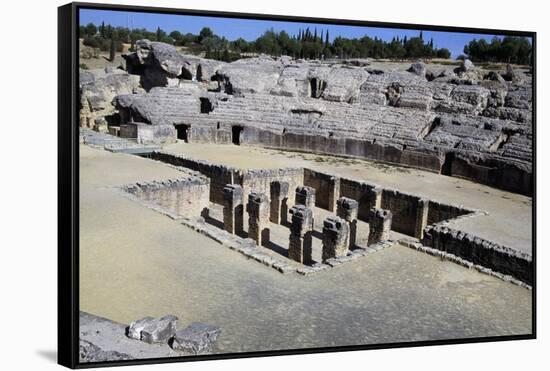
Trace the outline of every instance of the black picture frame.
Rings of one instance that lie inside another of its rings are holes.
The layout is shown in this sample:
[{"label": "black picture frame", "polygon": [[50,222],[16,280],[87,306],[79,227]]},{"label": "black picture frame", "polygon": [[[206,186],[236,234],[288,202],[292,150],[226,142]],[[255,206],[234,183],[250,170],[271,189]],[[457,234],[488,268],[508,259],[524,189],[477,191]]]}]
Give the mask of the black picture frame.
[{"label": "black picture frame", "polygon": [[[58,7],[58,320],[58,363],[69,368],[81,368],[195,361],[255,357],[378,349],[502,341],[536,339],[537,330],[536,321],[536,267],[537,263],[536,232],[536,211],[537,207],[536,180],[536,71],[536,49],[537,36],[535,32],[480,28],[455,27],[417,24],[393,23],[306,17],[181,9],[76,2]],[[330,347],[238,353],[133,360],[129,361],[114,361],[82,364],[78,362],[79,344],[79,199],[79,148],[78,106],[79,102],[78,65],[78,30],[80,9],[115,10],[183,15],[199,15],[215,17],[321,23],[343,25],[414,29],[433,31],[462,32],[482,34],[499,34],[532,38],[533,57],[532,112],[533,131],[532,236],[533,250],[532,333],[524,335],[494,336],[473,338]]]}]

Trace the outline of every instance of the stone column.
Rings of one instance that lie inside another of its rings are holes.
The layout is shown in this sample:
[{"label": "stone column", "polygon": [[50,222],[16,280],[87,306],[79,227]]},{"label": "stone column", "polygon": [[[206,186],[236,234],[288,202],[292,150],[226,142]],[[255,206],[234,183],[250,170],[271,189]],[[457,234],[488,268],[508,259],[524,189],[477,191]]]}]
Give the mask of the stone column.
[{"label": "stone column", "polygon": [[257,245],[261,246],[266,244],[269,242],[270,236],[269,224],[270,210],[269,199],[265,194],[253,192],[248,195],[247,211],[249,215],[248,236],[256,241]]},{"label": "stone column", "polygon": [[388,240],[391,228],[392,219],[392,215],[391,211],[378,208],[372,208],[369,212],[369,216],[368,220],[369,226],[369,230],[368,245],[379,243],[377,242]]},{"label": "stone column", "polygon": [[312,256],[312,217],[313,215],[312,210],[302,205],[296,205],[291,208],[290,212],[292,216],[291,221],[288,255],[289,259],[296,261],[300,263],[309,265],[313,263]]},{"label": "stone column", "polygon": [[315,189],[311,187],[307,186],[299,186],[296,188],[295,199],[295,203],[298,204],[304,205],[309,208],[313,208],[315,205]]},{"label": "stone column", "polygon": [[371,189],[370,188],[369,194],[370,208],[380,208],[381,206],[382,194],[383,188],[378,186]]},{"label": "stone column", "polygon": [[357,227],[357,223],[358,211],[359,205],[357,201],[350,198],[344,197],[340,197],[337,202],[337,210],[336,212],[337,216],[345,220],[349,223],[349,237],[348,239],[349,243],[348,247],[351,249],[356,246]]},{"label": "stone column", "polygon": [[329,183],[328,206],[328,210],[333,212],[336,211],[338,198],[340,194],[340,178],[335,176],[330,178]]},{"label": "stone column", "polygon": [[346,255],[348,251],[348,246],[349,224],[343,219],[333,216],[329,216],[324,222],[322,236],[323,234],[322,260],[325,261],[328,259]]},{"label": "stone column", "polygon": [[230,233],[240,235],[243,231],[243,218],[244,214],[243,195],[243,190],[241,186],[236,184],[228,184],[223,189],[223,222],[225,230]]},{"label": "stone column", "polygon": [[417,208],[416,222],[415,231],[415,237],[421,240],[423,237],[424,230],[427,226],[429,206],[429,200],[425,199],[421,199],[418,201]]},{"label": "stone column", "polygon": [[270,210],[270,218],[271,222],[278,224],[283,224],[287,222],[288,208],[288,204],[287,206],[288,199],[289,183],[285,181],[275,181],[270,184],[271,207]]}]

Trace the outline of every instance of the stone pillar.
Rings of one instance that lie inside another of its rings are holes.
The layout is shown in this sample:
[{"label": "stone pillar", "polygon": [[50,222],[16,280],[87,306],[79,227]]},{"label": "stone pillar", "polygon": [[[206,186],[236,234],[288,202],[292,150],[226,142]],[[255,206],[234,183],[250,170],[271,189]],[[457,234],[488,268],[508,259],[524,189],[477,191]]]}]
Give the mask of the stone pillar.
[{"label": "stone pillar", "polygon": [[302,205],[296,205],[291,208],[290,212],[292,216],[291,221],[288,255],[289,259],[296,261],[300,263],[309,265],[313,263],[312,256],[312,217],[313,215],[312,210]]},{"label": "stone pillar", "polygon": [[304,205],[309,208],[313,208],[315,205],[315,189],[311,187],[307,186],[299,186],[296,188],[295,199],[295,204],[299,204]]},{"label": "stone pillar", "polygon": [[372,208],[369,212],[369,216],[368,220],[369,226],[369,230],[368,245],[379,243],[377,242],[388,240],[391,228],[392,219],[392,215],[391,211],[378,208]]},{"label": "stone pillar", "polygon": [[228,184],[223,189],[223,222],[225,230],[230,233],[240,235],[243,231],[243,218],[244,214],[243,195],[243,190],[240,185],[232,184]]},{"label": "stone pillar", "polygon": [[248,236],[256,241],[257,245],[261,246],[267,244],[270,238],[269,222],[270,210],[269,199],[265,194],[253,192],[248,195],[247,211],[249,215]]},{"label": "stone pillar", "polygon": [[370,188],[369,194],[370,208],[381,208],[382,193],[383,189],[383,188],[378,186],[371,189]]},{"label": "stone pillar", "polygon": [[340,194],[340,179],[341,178],[333,176],[335,177],[331,177],[329,181],[328,208],[329,211],[336,211],[338,198]]},{"label": "stone pillar", "polygon": [[287,222],[288,214],[288,199],[289,183],[285,181],[275,181],[270,184],[271,207],[270,208],[270,218],[271,222],[278,224],[283,224]]},{"label": "stone pillar", "polygon": [[350,198],[344,197],[340,197],[337,202],[337,210],[336,212],[337,216],[345,220],[349,223],[349,236],[348,240],[349,242],[348,246],[351,250],[356,245],[357,227],[357,223],[358,211],[359,205],[357,201]]},{"label": "stone pillar", "polygon": [[348,246],[349,224],[343,219],[333,216],[329,216],[324,222],[322,236],[323,234],[322,260],[325,261],[328,259],[346,255],[348,251]]},{"label": "stone pillar", "polygon": [[423,237],[424,230],[427,226],[429,206],[429,200],[425,199],[421,199],[418,201],[417,208],[416,222],[415,231],[415,237],[421,240]]}]

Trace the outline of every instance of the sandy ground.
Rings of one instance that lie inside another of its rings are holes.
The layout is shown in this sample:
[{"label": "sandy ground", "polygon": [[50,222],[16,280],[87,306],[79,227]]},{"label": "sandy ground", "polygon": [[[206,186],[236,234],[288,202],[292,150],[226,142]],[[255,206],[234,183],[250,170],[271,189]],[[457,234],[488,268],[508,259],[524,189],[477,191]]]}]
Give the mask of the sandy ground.
[{"label": "sandy ground", "polygon": [[[159,316],[169,313],[177,315],[182,326],[200,320],[223,328],[214,352],[234,352],[422,340],[517,334],[531,333],[531,291],[501,280],[401,246],[395,246],[314,276],[285,275],[230,250],[170,219],[123,196],[115,186],[140,180],[163,179],[179,175],[177,170],[160,163],[130,155],[115,154],[80,146],[80,309],[124,324],[147,315]],[[262,156],[289,165],[289,158],[262,150],[246,149],[258,155],[251,161],[262,162]],[[230,151],[223,156],[234,161],[242,158]],[[379,176],[391,179],[397,175],[380,172]],[[353,166],[340,169],[354,173]]]},{"label": "sandy ground", "polygon": [[476,235],[528,253],[532,252],[532,198],[496,189],[469,181],[440,175],[424,171],[367,161],[293,152],[287,152],[254,147],[229,145],[186,143],[180,141],[164,148],[168,151],[185,154],[191,157],[229,165],[240,168],[270,168],[294,166],[303,166],[333,173],[345,177],[363,180],[384,186],[423,196],[430,199],[487,211],[489,215],[466,219],[452,224],[453,226]]}]

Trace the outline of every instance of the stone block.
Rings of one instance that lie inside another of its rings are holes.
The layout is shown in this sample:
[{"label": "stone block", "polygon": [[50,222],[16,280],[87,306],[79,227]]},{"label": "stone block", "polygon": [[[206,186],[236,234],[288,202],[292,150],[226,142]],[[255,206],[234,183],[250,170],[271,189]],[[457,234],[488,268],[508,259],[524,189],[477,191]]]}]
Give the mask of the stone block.
[{"label": "stone block", "polygon": [[271,222],[278,224],[283,224],[287,222],[288,212],[288,203],[289,183],[285,181],[275,181],[270,183],[270,193],[271,199],[270,218]]},{"label": "stone block", "polygon": [[261,246],[269,243],[270,235],[269,225],[270,211],[270,206],[268,197],[265,194],[253,192],[249,194],[247,206],[247,210],[249,217],[248,236],[255,241],[257,245]]},{"label": "stone block", "polygon": [[323,263],[329,259],[346,255],[349,250],[348,246],[349,242],[348,240],[349,234],[349,223],[342,218],[331,216],[326,219],[323,224],[323,242],[322,255]]},{"label": "stone block", "polygon": [[304,205],[309,208],[313,208],[315,205],[315,189],[311,187],[307,186],[300,186],[296,188],[295,199],[295,203],[298,204]]},{"label": "stone block", "polygon": [[369,231],[368,244],[369,246],[375,244],[379,242],[388,240],[390,235],[392,220],[392,215],[391,211],[383,209],[377,208],[372,208],[369,212],[368,222],[369,224]]},{"label": "stone block", "polygon": [[228,184],[223,189],[223,217],[224,229],[229,233],[238,235],[242,234],[243,230],[244,206],[243,203],[243,190],[241,186],[236,184]]},{"label": "stone block", "polygon": [[312,256],[312,225],[313,215],[312,210],[303,205],[296,205],[292,207],[290,212],[292,216],[290,230],[288,255],[289,259],[308,265],[313,263]]},{"label": "stone block", "polygon": [[176,331],[177,321],[177,317],[172,315],[167,315],[157,319],[150,317],[145,317],[139,320],[132,322],[129,327],[127,332],[127,336],[134,339],[143,341],[150,344],[155,343],[166,343],[172,337],[173,337]]},{"label": "stone block", "polygon": [[198,354],[208,351],[216,341],[221,332],[221,328],[214,326],[198,322],[196,322],[183,329],[176,332],[171,344],[172,348],[176,350]]},{"label": "stone block", "polygon": [[354,248],[356,244],[357,228],[357,220],[359,207],[359,203],[355,200],[345,197],[340,197],[337,202],[337,206],[336,211],[337,216],[345,220],[349,223],[350,227],[349,232],[348,245],[350,249]]}]

